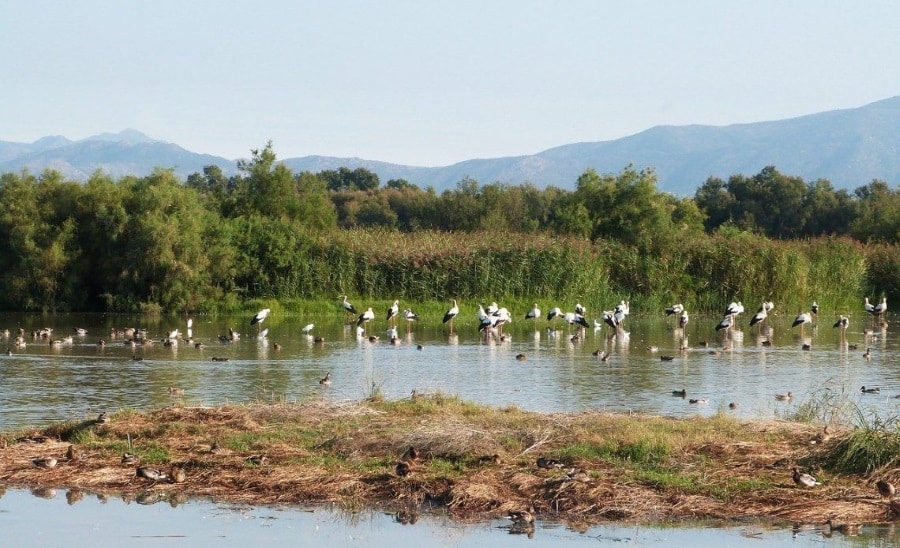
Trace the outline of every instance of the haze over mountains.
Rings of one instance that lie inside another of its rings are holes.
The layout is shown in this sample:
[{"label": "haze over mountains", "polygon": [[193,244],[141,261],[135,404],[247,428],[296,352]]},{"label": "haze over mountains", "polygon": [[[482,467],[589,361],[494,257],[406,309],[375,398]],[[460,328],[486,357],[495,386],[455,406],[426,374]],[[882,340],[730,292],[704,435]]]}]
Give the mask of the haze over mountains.
[{"label": "haze over mountains", "polygon": [[[296,172],[363,167],[377,173],[383,183],[399,177],[424,188],[432,185],[438,192],[453,187],[466,176],[484,184],[498,182],[514,184],[530,182],[541,188],[550,185],[572,189],[578,176],[590,167],[601,173],[617,173],[630,163],[639,169],[651,166],[657,173],[660,190],[690,196],[710,175],[726,179],[733,174],[756,175],[764,166],[773,165],[783,174],[800,176],[808,182],[825,177],[838,188],[853,189],[880,178],[894,187],[900,179],[900,95],[858,108],[830,111],[785,120],[723,126],[658,126],[617,140],[568,144],[529,155],[487,159],[473,159],[442,167],[406,166],[364,159],[315,156],[281,159]],[[208,165],[219,165],[227,175],[236,173],[236,160],[189,151],[175,144],[155,140],[133,129],[114,134],[102,134],[75,142],[60,136],[48,136],[31,143],[0,142],[0,172],[58,170],[70,179],[85,180],[98,169],[116,178],[125,175],[147,175],[156,167],[173,168],[182,179]],[[261,147],[266,143],[248,143],[248,150]]]}]

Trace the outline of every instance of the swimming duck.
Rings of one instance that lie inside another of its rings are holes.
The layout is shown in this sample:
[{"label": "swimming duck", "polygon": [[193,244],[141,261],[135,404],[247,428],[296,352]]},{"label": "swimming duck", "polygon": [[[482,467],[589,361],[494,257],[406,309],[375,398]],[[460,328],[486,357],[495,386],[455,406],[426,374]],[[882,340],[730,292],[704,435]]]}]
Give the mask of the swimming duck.
[{"label": "swimming duck", "polygon": [[519,361],[524,361],[528,358],[527,357],[525,354],[521,353],[516,355],[516,359]]},{"label": "swimming duck", "polygon": [[322,385],[330,385],[331,381],[330,372],[327,372],[325,376],[323,378],[319,379],[319,384]]},{"label": "swimming duck", "polygon": [[708,403],[708,399],[690,399],[688,403],[693,404],[703,405]]},{"label": "swimming duck", "polygon": [[799,486],[804,487],[813,487],[822,484],[816,480],[816,478],[809,474],[805,473],[801,473],[799,467],[793,467],[792,477],[793,481]]},{"label": "swimming duck", "polygon": [[173,396],[184,395],[185,391],[183,388],[173,387],[175,386],[169,386],[168,389],[169,394]]},{"label": "swimming duck", "polygon": [[215,356],[211,358],[213,362],[225,362],[229,361],[229,358],[225,357],[215,357]]},{"label": "swimming duck", "polygon": [[862,393],[869,393],[871,394],[876,393],[880,393],[880,388],[878,387],[873,387],[867,388],[863,385],[860,389]]},{"label": "swimming duck", "polygon": [[735,402],[730,402],[728,407],[732,410],[737,409],[739,406],[739,404]]},{"label": "swimming duck", "polygon": [[512,511],[508,514],[508,518],[515,523],[519,524],[530,523],[534,523],[534,516],[532,511],[526,510],[519,510],[517,511]]},{"label": "swimming duck", "polygon": [[50,457],[40,457],[32,459],[31,463],[38,468],[47,469],[51,469],[57,466],[57,459]]},{"label": "swimming duck", "polygon": [[686,392],[685,388],[680,390],[674,390],[672,391],[672,395],[678,397],[682,397],[682,398],[686,397]]},{"label": "swimming duck", "polygon": [[843,523],[845,524],[834,524],[830,517],[826,522],[827,527],[828,525],[829,532],[837,531],[845,535],[850,536],[854,536],[858,535],[861,527],[859,524]]},{"label": "swimming duck", "polygon": [[675,357],[676,356],[664,355],[662,356],[660,356],[660,360],[663,361],[674,361]]},{"label": "swimming duck", "polygon": [[793,396],[791,391],[790,393],[790,391],[785,394],[777,394],[775,395],[775,399],[779,401],[788,401],[792,400]]},{"label": "swimming duck", "polygon": [[883,480],[879,480],[876,484],[879,494],[885,499],[892,499],[895,493],[895,489],[894,485],[887,481]]}]

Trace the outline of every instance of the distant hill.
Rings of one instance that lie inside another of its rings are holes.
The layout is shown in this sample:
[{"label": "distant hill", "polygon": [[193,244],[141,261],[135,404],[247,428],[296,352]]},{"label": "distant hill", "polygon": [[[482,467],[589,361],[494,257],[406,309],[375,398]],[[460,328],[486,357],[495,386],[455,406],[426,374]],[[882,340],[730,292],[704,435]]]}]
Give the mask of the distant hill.
[{"label": "distant hill", "polygon": [[[485,184],[498,181],[513,184],[529,182],[541,187],[552,185],[572,189],[578,176],[591,167],[601,173],[617,173],[630,163],[637,168],[652,167],[657,173],[660,190],[690,196],[710,175],[726,179],[733,174],[754,175],[767,165],[774,165],[781,173],[799,176],[808,181],[826,177],[838,188],[853,189],[880,178],[893,186],[900,182],[900,96],[856,108],[830,111],[786,120],[724,126],[659,126],[617,140],[563,145],[533,155],[470,160],[443,167],[416,167],[362,159],[315,156],[284,159],[284,163],[296,171],[363,167],[378,174],[382,182],[401,177],[422,187],[432,186],[439,191],[453,187],[466,176]],[[85,179],[98,168],[113,176],[149,174],[154,167],[172,167],[181,178],[208,165],[218,165],[226,173],[235,173],[236,160],[190,152],[176,145],[154,140],[132,129],[116,134],[105,134],[74,142],[61,137],[45,137],[32,144],[0,142],[0,172],[56,168],[70,178]]]}]

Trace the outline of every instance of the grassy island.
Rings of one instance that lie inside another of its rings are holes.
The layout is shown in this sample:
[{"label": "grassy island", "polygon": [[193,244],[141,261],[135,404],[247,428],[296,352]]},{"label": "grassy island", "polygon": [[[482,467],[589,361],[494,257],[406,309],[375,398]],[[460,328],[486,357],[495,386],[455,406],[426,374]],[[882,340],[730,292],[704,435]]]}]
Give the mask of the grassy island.
[{"label": "grassy island", "polygon": [[[589,412],[544,414],[476,405],[442,394],[415,395],[400,402],[375,397],[358,402],[324,402],[253,404],[213,407],[172,406],[149,412],[119,411],[101,419],[57,424],[41,430],[4,433],[0,439],[0,481],[12,487],[47,487],[175,501],[194,496],[239,502],[293,504],[333,502],[352,509],[374,504],[415,512],[428,508],[446,512],[458,520],[489,519],[523,509],[579,527],[610,520],[651,520],[767,518],[805,523],[844,522],[868,523],[892,520],[900,505],[878,495],[876,480],[896,481],[897,435],[869,429],[823,429],[822,425],[778,421],[742,422],[722,414],[708,418],[678,419],[658,416]],[[791,479],[794,466],[815,476],[822,485],[803,487]],[[139,465],[160,471],[166,478],[148,479],[135,473]],[[44,457],[56,459],[55,467],[41,468],[33,460]]]}]

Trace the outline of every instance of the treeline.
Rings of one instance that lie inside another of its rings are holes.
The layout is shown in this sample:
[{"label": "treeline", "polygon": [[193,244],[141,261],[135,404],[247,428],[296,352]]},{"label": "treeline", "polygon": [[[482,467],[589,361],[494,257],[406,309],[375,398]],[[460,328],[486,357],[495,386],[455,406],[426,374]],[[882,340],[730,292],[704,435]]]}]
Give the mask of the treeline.
[{"label": "treeline", "polygon": [[461,181],[455,189],[439,193],[396,179],[382,186],[376,175],[364,169],[295,173],[278,162],[270,144],[239,164],[239,175],[228,177],[213,166],[180,182],[170,170],[159,169],[149,176],[114,179],[98,171],[84,184],[66,180],[56,171],[0,175],[0,239],[6,249],[0,256],[0,309],[42,311],[64,310],[210,312],[234,310],[250,299],[331,299],[342,293],[376,298],[401,297],[406,299],[571,297],[600,302],[624,295],[660,303],[675,299],[693,303],[693,309],[716,309],[736,296],[750,302],[768,297],[799,304],[808,298],[848,307],[864,294],[893,296],[900,285],[896,248],[900,194],[878,180],[853,192],[835,191],[823,180],[808,185],[768,167],[755,177],[707,181],[693,198],[680,198],[657,191],[654,172],[627,167],[619,174],[600,175],[589,169],[578,180],[574,191]]}]

